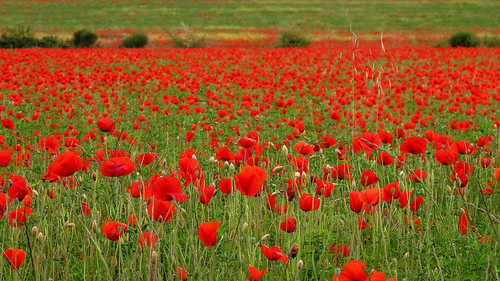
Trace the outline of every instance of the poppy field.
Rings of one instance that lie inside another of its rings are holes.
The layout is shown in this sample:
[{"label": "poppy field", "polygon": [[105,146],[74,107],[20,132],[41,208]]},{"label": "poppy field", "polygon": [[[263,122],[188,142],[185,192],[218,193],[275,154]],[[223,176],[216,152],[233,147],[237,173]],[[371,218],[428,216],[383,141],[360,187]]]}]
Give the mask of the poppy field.
[{"label": "poppy field", "polygon": [[316,47],[312,48],[254,49],[46,49],[0,50],[0,216],[0,280],[421,280],[499,280],[500,230],[499,161],[500,48],[439,48],[431,49],[391,48],[373,44],[354,48]]}]

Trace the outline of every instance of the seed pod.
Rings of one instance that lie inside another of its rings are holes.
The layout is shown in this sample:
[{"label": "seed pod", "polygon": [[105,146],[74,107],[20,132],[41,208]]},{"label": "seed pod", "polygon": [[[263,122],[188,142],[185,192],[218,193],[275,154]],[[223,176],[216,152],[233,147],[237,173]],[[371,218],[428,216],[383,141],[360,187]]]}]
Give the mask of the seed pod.
[{"label": "seed pod", "polygon": [[273,174],[274,173],[278,173],[281,172],[284,168],[284,167],[280,165],[275,167],[272,169]]},{"label": "seed pod", "polygon": [[266,241],[270,239],[270,234],[267,234],[263,236],[260,240],[262,241]]},{"label": "seed pod", "polygon": [[39,233],[37,237],[38,244],[39,242],[41,244],[43,242],[44,238],[43,234],[41,233]]}]

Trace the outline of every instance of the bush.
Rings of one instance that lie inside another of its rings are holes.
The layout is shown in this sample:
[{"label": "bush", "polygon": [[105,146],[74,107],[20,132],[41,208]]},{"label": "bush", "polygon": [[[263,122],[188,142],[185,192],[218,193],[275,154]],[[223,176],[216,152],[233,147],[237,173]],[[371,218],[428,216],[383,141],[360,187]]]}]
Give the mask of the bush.
[{"label": "bush", "polygon": [[479,40],[475,34],[470,32],[458,32],[454,34],[449,38],[449,45],[452,47],[475,47],[479,46]]},{"label": "bush", "polygon": [[16,29],[9,29],[3,33],[0,37],[0,48],[7,48],[11,49],[16,48],[32,48],[37,47],[38,41],[35,37],[33,33],[31,32],[29,27],[23,28],[25,27],[20,27]]},{"label": "bush", "polygon": [[195,33],[191,28],[183,23],[181,23],[181,26],[183,30],[183,35],[171,33],[172,32],[167,32],[170,38],[170,40],[174,48],[201,48],[206,47],[206,42],[204,37],[201,37],[197,38],[194,33]]},{"label": "bush", "polygon": [[71,42],[73,46],[78,48],[91,47],[95,44],[98,38],[98,36],[95,32],[84,29],[81,29],[75,32],[74,31],[73,37]]},{"label": "bush", "polygon": [[126,48],[142,48],[146,46],[148,42],[148,36],[142,33],[135,33],[126,37],[123,41],[122,46]]},{"label": "bush", "polygon": [[279,48],[297,47],[301,48],[309,46],[311,42],[305,33],[297,29],[287,28],[283,28],[285,29],[280,29],[278,30],[279,34],[278,33],[276,45]]},{"label": "bush", "polygon": [[66,48],[70,47],[70,44],[69,43],[64,41],[56,36],[43,36],[38,42],[38,47],[43,48]]}]

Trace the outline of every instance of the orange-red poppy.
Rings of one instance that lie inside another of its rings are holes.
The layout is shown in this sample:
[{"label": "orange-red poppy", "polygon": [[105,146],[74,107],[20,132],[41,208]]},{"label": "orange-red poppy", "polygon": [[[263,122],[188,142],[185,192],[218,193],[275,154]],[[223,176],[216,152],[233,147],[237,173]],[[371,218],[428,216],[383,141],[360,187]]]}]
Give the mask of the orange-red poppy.
[{"label": "orange-red poppy", "polygon": [[256,195],[261,189],[265,180],[267,179],[267,175],[265,170],[258,166],[247,166],[242,168],[242,169],[238,175],[234,177],[235,181],[236,181],[236,185],[243,195],[246,195],[251,197]]},{"label": "orange-red poppy", "polygon": [[13,269],[20,269],[21,266],[25,260],[26,254],[24,250],[20,249],[4,249],[4,253],[3,255],[7,260],[12,270]]},{"label": "orange-red poppy", "polygon": [[199,239],[204,243],[206,247],[210,247],[215,245],[217,241],[217,230],[220,226],[220,222],[218,221],[214,221],[216,222],[211,222],[201,223],[199,227],[198,234]]},{"label": "orange-red poppy", "polygon": [[76,172],[84,168],[84,164],[83,159],[78,156],[77,153],[70,151],[63,153],[56,157],[53,163],[49,164],[48,171],[43,175],[42,180],[48,180],[51,182],[57,182],[60,178],[67,177],[72,175]]},{"label": "orange-red poppy", "polygon": [[261,250],[264,255],[270,260],[280,260],[284,262],[284,263],[288,263],[289,259],[287,255],[281,252],[281,248],[278,246],[272,246],[270,249],[269,247],[265,245],[261,245]]},{"label": "orange-red poppy", "polygon": [[113,157],[103,161],[100,167],[101,174],[108,177],[114,177],[125,176],[130,174],[134,171],[135,167],[135,163],[131,159],[127,157]]},{"label": "orange-red poppy", "polygon": [[121,223],[114,221],[106,221],[102,226],[102,233],[109,239],[113,241],[117,242],[127,228],[127,224]]}]

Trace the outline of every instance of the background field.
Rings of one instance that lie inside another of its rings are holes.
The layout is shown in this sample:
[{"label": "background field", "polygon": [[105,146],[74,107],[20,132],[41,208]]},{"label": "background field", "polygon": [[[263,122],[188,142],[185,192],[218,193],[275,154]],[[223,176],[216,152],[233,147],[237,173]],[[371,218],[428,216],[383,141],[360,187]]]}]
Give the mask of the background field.
[{"label": "background field", "polygon": [[152,38],[159,40],[163,31],[180,29],[181,21],[201,32],[208,33],[210,38],[221,39],[230,39],[258,40],[271,36],[268,30],[275,30],[280,26],[291,24],[301,29],[314,33],[316,40],[334,39],[349,40],[349,26],[363,38],[377,40],[383,30],[385,37],[400,37],[404,35],[409,40],[433,41],[445,38],[457,30],[468,30],[477,32],[479,36],[498,34],[500,27],[498,16],[500,1],[333,1],[316,0],[308,1],[295,1],[291,0],[277,1],[268,0],[260,1],[138,1],[121,1],[117,0],[91,1],[74,0],[48,1],[4,1],[0,3],[0,29],[9,27],[28,26],[38,32],[68,36],[77,28],[88,28],[97,31],[125,31],[138,30],[158,35]]}]

